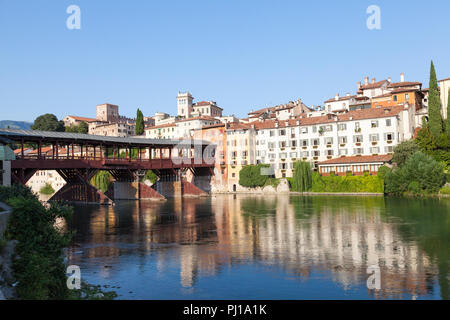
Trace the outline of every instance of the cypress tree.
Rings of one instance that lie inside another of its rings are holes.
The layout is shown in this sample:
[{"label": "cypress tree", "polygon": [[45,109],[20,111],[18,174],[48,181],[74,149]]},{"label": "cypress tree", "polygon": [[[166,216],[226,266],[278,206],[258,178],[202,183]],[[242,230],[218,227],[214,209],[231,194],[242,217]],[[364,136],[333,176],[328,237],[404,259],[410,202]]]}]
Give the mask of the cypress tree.
[{"label": "cypress tree", "polygon": [[432,134],[435,139],[438,139],[443,131],[443,122],[441,114],[441,103],[438,88],[436,73],[433,61],[431,61],[430,77],[429,90],[429,103],[428,107],[429,117],[429,127]]},{"label": "cypress tree", "polygon": [[136,124],[135,131],[136,135],[142,135],[144,132],[144,123],[143,114],[139,108],[137,110]]}]

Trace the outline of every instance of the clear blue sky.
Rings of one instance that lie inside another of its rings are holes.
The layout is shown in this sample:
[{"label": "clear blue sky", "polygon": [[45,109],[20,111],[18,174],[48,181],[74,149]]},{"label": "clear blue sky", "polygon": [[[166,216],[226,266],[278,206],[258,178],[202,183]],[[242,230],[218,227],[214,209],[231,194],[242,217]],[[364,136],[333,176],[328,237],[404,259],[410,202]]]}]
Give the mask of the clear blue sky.
[{"label": "clear blue sky", "polygon": [[[358,81],[366,76],[384,79],[390,76],[397,82],[400,72],[405,72],[406,80],[421,81],[428,88],[429,66],[431,58],[435,62],[439,79],[450,77],[450,0],[417,1],[413,0],[281,1],[182,0],[178,1],[158,1],[48,0],[44,1],[0,0],[0,120],[33,120],[42,113],[55,113],[60,119],[68,114],[94,117],[96,105],[105,102],[118,104],[122,115],[133,116],[139,106],[148,117],[158,111],[176,113],[176,96],[178,91],[189,90],[197,100],[214,100],[229,114],[245,116],[249,110],[283,103],[300,98],[308,105],[317,105],[338,93],[354,92]],[[382,30],[369,30],[366,26],[366,8],[373,3],[381,7]],[[66,9],[71,3],[81,7],[81,30],[67,30],[66,25]]]}]

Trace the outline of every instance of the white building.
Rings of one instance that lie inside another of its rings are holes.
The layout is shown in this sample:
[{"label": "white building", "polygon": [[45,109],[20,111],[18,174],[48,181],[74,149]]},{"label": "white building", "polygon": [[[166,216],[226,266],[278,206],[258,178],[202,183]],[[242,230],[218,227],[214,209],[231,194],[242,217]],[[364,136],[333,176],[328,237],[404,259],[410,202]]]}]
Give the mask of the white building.
[{"label": "white building", "polygon": [[339,115],[333,114],[317,117],[305,117],[283,121],[271,120],[251,123],[246,125],[254,128],[255,136],[255,158],[257,163],[271,164],[275,171],[276,177],[288,177],[292,176],[293,163],[298,160],[310,161],[314,164],[333,158],[348,156],[363,156],[389,154],[393,152],[393,147],[401,142],[412,138],[415,129],[414,122],[414,110],[408,105],[378,109],[366,109],[347,112]]},{"label": "white building", "polygon": [[442,114],[445,119],[447,119],[447,109],[449,98],[450,82],[450,78],[448,78],[439,81],[440,90],[440,94],[442,110]]}]

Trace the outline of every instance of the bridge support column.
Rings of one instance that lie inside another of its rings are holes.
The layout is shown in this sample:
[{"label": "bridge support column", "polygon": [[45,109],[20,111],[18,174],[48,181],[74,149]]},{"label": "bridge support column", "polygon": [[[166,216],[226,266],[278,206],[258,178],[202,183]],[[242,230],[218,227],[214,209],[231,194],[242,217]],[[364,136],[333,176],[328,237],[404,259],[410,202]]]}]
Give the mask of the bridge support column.
[{"label": "bridge support column", "polygon": [[49,201],[62,201],[77,202],[107,204],[112,204],[113,202],[108,196],[90,184],[90,181],[97,171],[93,169],[89,170],[85,170],[85,172],[81,172],[77,169],[66,169],[57,171],[67,183],[62,188],[51,197]]}]

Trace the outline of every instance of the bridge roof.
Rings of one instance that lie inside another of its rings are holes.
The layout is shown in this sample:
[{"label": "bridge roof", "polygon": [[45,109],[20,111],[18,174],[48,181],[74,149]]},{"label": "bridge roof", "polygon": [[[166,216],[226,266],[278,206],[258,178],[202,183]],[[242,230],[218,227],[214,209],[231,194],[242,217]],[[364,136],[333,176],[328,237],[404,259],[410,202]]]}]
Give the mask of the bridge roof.
[{"label": "bridge roof", "polygon": [[168,139],[151,139],[127,137],[115,137],[84,134],[64,132],[54,132],[34,130],[2,129],[0,129],[0,138],[5,138],[16,141],[21,141],[23,138],[25,142],[40,141],[49,142],[83,143],[97,145],[101,144],[106,145],[129,145],[139,147],[151,146],[166,147],[175,146],[181,143],[183,145],[187,144],[194,145],[196,144],[209,145],[210,143],[206,141],[185,139],[174,140]]}]

